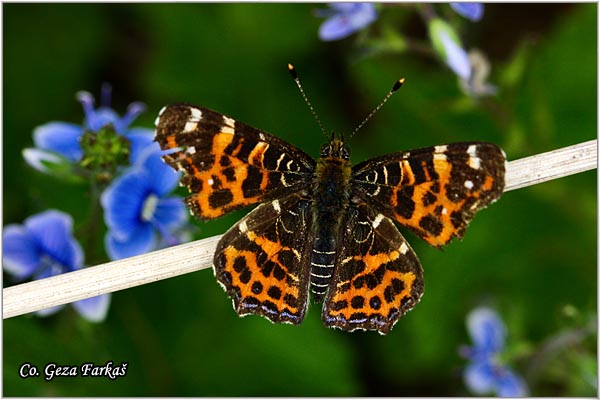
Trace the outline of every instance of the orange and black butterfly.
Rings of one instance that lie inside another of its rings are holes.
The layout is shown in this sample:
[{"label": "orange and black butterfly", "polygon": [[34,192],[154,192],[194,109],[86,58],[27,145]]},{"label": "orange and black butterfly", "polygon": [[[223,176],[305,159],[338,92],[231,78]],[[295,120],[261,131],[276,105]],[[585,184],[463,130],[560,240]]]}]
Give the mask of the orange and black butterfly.
[{"label": "orange and black butterfly", "polygon": [[505,155],[496,145],[480,142],[457,143],[389,154],[351,165],[348,148],[341,137],[334,134],[322,147],[320,157],[315,160],[298,148],[266,132],[253,128],[217,112],[189,104],[173,104],[162,109],[156,121],[156,140],[162,148],[176,150],[164,157],[165,163],[184,173],[181,182],[192,193],[185,200],[192,214],[202,220],[209,220],[253,204],[260,204],[224,234],[218,245],[214,258],[214,271],[218,281],[233,299],[234,307],[239,315],[258,314],[278,323],[300,324],[305,316],[310,296],[316,302],[323,302],[322,318],[325,325],[350,331],[361,329],[388,333],[400,317],[415,306],[423,294],[423,277],[421,265],[415,253],[394,224],[393,219],[435,247],[441,247],[456,237],[461,238],[475,213],[497,199],[504,190]]}]

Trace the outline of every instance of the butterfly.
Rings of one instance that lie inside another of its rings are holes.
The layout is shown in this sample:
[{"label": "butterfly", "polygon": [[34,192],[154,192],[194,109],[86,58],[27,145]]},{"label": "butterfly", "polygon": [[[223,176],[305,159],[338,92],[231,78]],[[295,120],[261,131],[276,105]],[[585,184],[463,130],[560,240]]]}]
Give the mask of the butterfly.
[{"label": "butterfly", "polygon": [[246,125],[218,112],[190,104],[173,104],[163,108],[157,117],[155,139],[163,150],[172,150],[162,158],[169,165],[182,173],[181,184],[189,189],[190,194],[185,201],[192,214],[200,220],[211,220],[253,204],[259,204],[222,236],[214,256],[214,272],[217,280],[232,299],[235,310],[241,316],[252,314],[260,315],[276,323],[300,324],[305,316],[310,298],[315,302],[323,302],[322,319],[326,326],[351,331],[358,329],[388,333],[401,316],[413,308],[421,298],[424,289],[422,268],[416,254],[395,225],[395,221],[435,247],[441,247],[455,238],[462,238],[474,214],[500,197],[503,191],[506,159],[504,152],[494,144],[481,142],[463,142],[393,153],[351,165],[349,148],[342,137],[333,133],[316,160],[295,146],[266,132]]}]

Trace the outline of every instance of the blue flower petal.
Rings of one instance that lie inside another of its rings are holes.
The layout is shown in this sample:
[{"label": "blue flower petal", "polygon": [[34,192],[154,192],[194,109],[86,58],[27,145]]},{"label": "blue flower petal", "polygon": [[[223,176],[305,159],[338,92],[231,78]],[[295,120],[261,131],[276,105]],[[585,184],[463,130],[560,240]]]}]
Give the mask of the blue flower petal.
[{"label": "blue flower petal", "polygon": [[134,102],[129,105],[125,115],[121,118],[115,123],[115,127],[116,131],[125,134],[125,131],[130,124],[142,113],[147,109],[144,103],[138,102]]},{"label": "blue flower petal", "polygon": [[79,142],[79,140],[83,132],[81,127],[74,124],[62,122],[51,122],[40,126],[35,129],[33,134],[35,146],[44,150],[49,150],[58,153],[73,162],[80,160],[83,154]]},{"label": "blue flower petal", "polygon": [[479,395],[488,394],[494,391],[496,387],[496,377],[494,373],[494,368],[489,362],[478,362],[470,364],[464,371],[463,376],[466,385],[472,393]]},{"label": "blue flower petal", "polygon": [[132,128],[127,131],[125,136],[130,142],[130,163],[133,164],[137,163],[140,158],[144,153],[150,149],[153,151],[160,151],[160,148],[157,143],[153,141],[154,134],[152,130],[143,128]]},{"label": "blue flower petal", "polygon": [[465,50],[452,40],[450,36],[445,32],[440,32],[440,38],[444,47],[446,56],[445,61],[447,65],[451,68],[456,75],[465,80],[469,79],[471,72],[471,67],[468,55]]},{"label": "blue flower petal", "polygon": [[54,164],[55,166],[63,162],[70,162],[63,158],[56,153],[50,151],[33,148],[27,148],[22,151],[23,157],[28,165],[41,172],[45,173],[49,173],[53,170],[46,164]]},{"label": "blue flower petal", "polygon": [[337,13],[343,14],[347,14],[360,13],[364,9],[369,8],[373,8],[373,5],[369,3],[364,3],[342,2],[335,3],[329,3],[328,6]]},{"label": "blue flower petal", "polygon": [[51,307],[40,310],[35,313],[37,315],[41,317],[45,317],[54,314],[64,308],[64,305],[59,305],[57,306]]},{"label": "blue flower petal", "polygon": [[367,26],[377,19],[377,13],[373,4],[369,3],[335,3],[330,6],[339,12],[330,17],[320,26],[319,33],[320,40],[329,41],[342,39]]},{"label": "blue flower petal", "polygon": [[450,3],[451,8],[460,15],[474,22],[480,21],[483,16],[484,10],[484,6],[482,3],[468,2],[457,2],[455,3]]},{"label": "blue flower petal", "polygon": [[51,277],[65,273],[70,272],[77,270],[81,268],[80,266],[72,267],[67,267],[51,257],[47,256],[42,258],[41,268],[37,270],[33,277],[34,280],[43,279]]},{"label": "blue flower petal", "polygon": [[500,397],[525,397],[529,395],[529,391],[527,386],[522,379],[507,368],[503,368],[498,371],[497,384],[497,395]]},{"label": "blue flower petal", "polygon": [[113,110],[109,108],[102,107],[95,110],[92,115],[87,115],[85,123],[87,128],[92,131],[96,132],[101,129],[110,124],[114,128],[117,133],[123,133],[122,130],[119,130],[120,126],[120,116]]},{"label": "blue flower petal", "polygon": [[101,197],[101,203],[104,209],[104,219],[111,232],[117,239],[122,241],[127,239],[138,229],[146,223],[141,218],[142,211],[145,200],[151,192],[148,180],[148,176],[144,171],[134,168],[113,181],[111,185],[105,190]]},{"label": "blue flower petal", "polygon": [[144,224],[139,227],[127,240],[119,240],[115,236],[108,232],[105,239],[105,245],[108,256],[111,260],[115,260],[134,256],[145,253],[151,250],[155,247],[156,238],[152,226],[149,224]]},{"label": "blue flower petal", "polygon": [[473,342],[478,350],[489,353],[495,353],[501,350],[505,346],[506,329],[500,317],[494,310],[484,307],[480,307],[470,312],[467,318],[467,327]]},{"label": "blue flower petal", "polygon": [[105,294],[77,301],[72,303],[73,307],[75,308],[78,313],[88,320],[92,322],[102,322],[105,318],[107,314],[110,303],[111,298],[110,294]]},{"label": "blue flower petal", "polygon": [[20,281],[32,275],[40,264],[40,259],[41,255],[35,239],[28,233],[24,227],[17,225],[7,225],[3,231],[3,264],[4,270],[11,274]]},{"label": "blue flower petal", "polygon": [[148,155],[144,161],[142,167],[148,176],[148,182],[154,193],[160,197],[169,193],[178,185],[180,178],[180,174],[164,163],[161,157],[161,153],[156,152]]},{"label": "blue flower petal", "polygon": [[73,270],[79,267],[83,264],[83,252],[79,244],[72,236],[72,228],[73,222],[70,215],[54,210],[47,211],[30,217],[23,223],[28,231],[36,241],[41,251],[45,252],[64,267]]},{"label": "blue flower petal", "polygon": [[155,221],[161,225],[167,227],[177,227],[183,224],[188,219],[188,212],[181,198],[177,197],[171,197],[169,198],[164,198],[159,200],[153,215]]}]

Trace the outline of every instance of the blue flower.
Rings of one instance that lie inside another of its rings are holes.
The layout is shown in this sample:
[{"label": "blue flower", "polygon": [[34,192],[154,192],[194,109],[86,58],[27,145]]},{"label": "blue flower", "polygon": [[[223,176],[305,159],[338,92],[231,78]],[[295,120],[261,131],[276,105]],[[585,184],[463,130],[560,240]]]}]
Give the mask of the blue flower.
[{"label": "blue flower", "polygon": [[528,395],[528,388],[524,381],[497,358],[503,350],[505,345],[506,329],[502,321],[496,312],[488,308],[481,307],[470,312],[467,318],[467,327],[474,345],[475,346],[463,349],[463,356],[469,359],[470,363],[464,371],[464,381],[470,391],[477,395],[493,393],[500,397],[523,397]]},{"label": "blue flower", "polygon": [[467,3],[463,2],[457,2],[455,3],[450,3],[451,8],[456,12],[462,16],[474,22],[480,21],[483,16],[484,6],[482,3],[468,2]]},{"label": "blue flower", "polygon": [[445,50],[445,61],[448,66],[458,77],[464,80],[468,80],[471,74],[471,66],[467,52],[460,46],[460,44],[453,40],[447,32],[440,32],[440,38]]},{"label": "blue flower", "polygon": [[77,162],[84,156],[79,141],[85,130],[95,132],[107,125],[112,124],[116,132],[128,139],[131,145],[130,150],[130,160],[132,164],[145,148],[152,143],[153,130],[140,128],[130,128],[129,126],[145,109],[144,104],[137,102],[130,104],[125,115],[121,117],[109,107],[111,88],[104,84],[100,107],[94,109],[94,97],[89,92],[78,92],[77,97],[83,107],[85,117],[83,126],[66,122],[50,122],[35,128],[33,135],[35,148],[24,149],[23,156],[29,165],[42,172],[50,172],[44,163],[57,163],[61,158],[71,163]]},{"label": "blue flower", "polygon": [[[54,210],[47,211],[27,218],[23,225],[12,224],[5,227],[3,231],[3,266],[5,271],[13,276],[19,281],[29,278],[41,279],[56,275],[81,269],[83,265],[83,252],[79,244],[74,238],[72,234],[73,221],[70,215]],[[89,320],[95,322],[103,321],[109,307],[110,295],[102,295],[72,303],[75,309],[83,316]],[[48,315],[59,310],[63,306],[58,306],[39,311],[39,315]]]},{"label": "blue flower", "polygon": [[160,157],[161,153],[149,149],[140,159],[139,163],[113,181],[101,196],[101,203],[104,209],[104,216],[105,222],[109,229],[105,239],[105,245],[109,257],[114,260],[141,254],[166,245],[173,245],[179,242],[174,233],[182,227],[187,220],[187,212],[180,197],[166,197],[175,187],[179,180],[179,174],[163,163]]},{"label": "blue flower", "polygon": [[329,5],[330,9],[326,10],[320,9],[315,11],[317,16],[327,18],[320,27],[319,32],[320,39],[324,41],[332,41],[342,39],[347,37],[374,22],[377,18],[377,13],[375,7],[372,3],[333,3]]}]

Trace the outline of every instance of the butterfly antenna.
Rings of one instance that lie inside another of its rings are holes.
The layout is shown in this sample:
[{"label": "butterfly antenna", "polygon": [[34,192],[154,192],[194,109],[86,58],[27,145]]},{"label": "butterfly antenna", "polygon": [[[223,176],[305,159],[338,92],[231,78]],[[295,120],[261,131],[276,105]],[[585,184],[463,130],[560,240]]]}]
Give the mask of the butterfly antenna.
[{"label": "butterfly antenna", "polygon": [[389,91],[379,105],[361,122],[349,136],[349,138],[353,137],[365,124],[387,101],[404,83],[405,79],[404,78],[400,78]]},{"label": "butterfly antenna", "polygon": [[308,106],[313,116],[317,122],[323,134],[327,136],[326,132],[321,121],[307,97],[305,93],[298,77],[296,71],[295,67],[291,64],[288,63],[288,69],[291,75],[299,89],[300,92],[304,100]]}]

